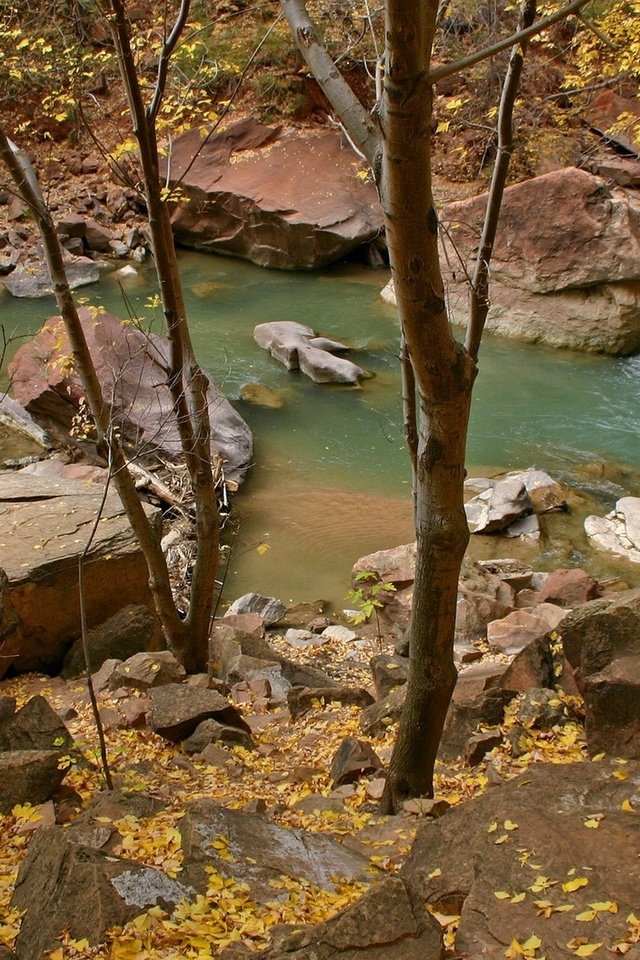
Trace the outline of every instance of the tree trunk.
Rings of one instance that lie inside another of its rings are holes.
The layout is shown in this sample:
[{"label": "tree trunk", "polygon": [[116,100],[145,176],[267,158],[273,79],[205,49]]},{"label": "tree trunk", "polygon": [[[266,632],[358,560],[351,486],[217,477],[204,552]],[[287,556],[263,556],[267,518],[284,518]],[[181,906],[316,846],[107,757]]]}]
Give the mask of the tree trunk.
[{"label": "tree trunk", "polygon": [[388,772],[382,807],[383,812],[394,812],[409,796],[433,796],[433,772],[444,723],[457,677],[453,656],[456,604],[460,568],[468,542],[469,532],[463,506],[464,458],[472,381],[462,377],[458,396],[444,403],[421,402],[420,435],[416,476],[416,571],[409,634],[409,674],[405,704]]}]

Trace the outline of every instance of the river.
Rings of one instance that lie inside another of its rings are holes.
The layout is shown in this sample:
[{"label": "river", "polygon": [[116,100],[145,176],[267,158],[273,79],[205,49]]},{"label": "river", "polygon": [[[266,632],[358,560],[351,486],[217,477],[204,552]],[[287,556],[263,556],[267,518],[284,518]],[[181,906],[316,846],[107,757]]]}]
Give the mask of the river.
[{"label": "river", "polygon": [[[312,274],[270,272],[240,261],[186,252],[181,254],[181,266],[194,341],[201,363],[215,377],[249,423],[255,435],[255,465],[235,502],[234,516],[239,520],[224,592],[230,598],[251,588],[289,601],[327,598],[340,606],[347,590],[351,563],[365,553],[411,539],[410,478],[399,403],[398,332],[393,310],[378,297],[387,273],[351,264]],[[584,563],[603,576],[617,573],[616,566],[590,554],[580,527],[584,513],[610,507],[623,493],[640,494],[640,357],[616,358],[575,353],[487,337],[482,348],[470,430],[468,469],[471,475],[536,465],[577,489],[572,516],[549,519],[541,553],[511,541],[501,552],[521,555],[546,568],[563,563]],[[352,359],[374,375],[359,387],[319,386],[297,373],[289,373],[253,342],[253,326],[271,320],[296,320],[353,347]],[[98,284],[78,290],[80,296],[122,316],[133,313],[160,330],[160,312],[146,303],[157,290],[152,266],[146,264],[134,278],[109,274]],[[0,300],[0,320],[7,335],[32,333],[55,308],[52,300],[15,300],[5,293]],[[282,396],[282,407],[266,409],[239,399],[241,387],[254,381],[265,384]],[[495,554],[495,539],[475,537],[472,550],[479,555]]]}]

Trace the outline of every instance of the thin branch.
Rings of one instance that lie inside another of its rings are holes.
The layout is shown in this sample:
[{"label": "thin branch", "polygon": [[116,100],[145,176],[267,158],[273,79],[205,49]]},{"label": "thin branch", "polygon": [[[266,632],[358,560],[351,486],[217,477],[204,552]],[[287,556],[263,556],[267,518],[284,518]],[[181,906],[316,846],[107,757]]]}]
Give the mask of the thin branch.
[{"label": "thin branch", "polygon": [[318,32],[309,17],[304,0],[280,0],[283,11],[292,31],[297,47],[318,84],[347,129],[352,140],[374,168],[378,166],[381,147],[380,132],[378,126],[344,79],[319,38]]},{"label": "thin branch", "polygon": [[578,12],[582,8],[591,0],[574,0],[558,11],[540,20],[524,30],[520,30],[508,37],[492,45],[451,63],[442,65],[431,70],[429,74],[429,82],[433,84],[493,56],[542,32],[550,26]]},{"label": "thin branch", "polygon": [[86,670],[86,679],[90,702],[97,733],[103,773],[107,789],[112,791],[114,786],[109,764],[103,724],[101,719],[93,682],[90,654],[88,643],[88,631],[84,587],[84,565],[89,551],[103,514],[111,477],[111,463],[100,503],[86,544],[78,559],[78,581],[81,629],[81,640]]},{"label": "thin branch", "polygon": [[147,108],[147,117],[150,122],[155,122],[165,91],[170,59],[185,28],[190,10],[191,0],[181,0],[180,8],[173,28],[169,36],[164,42],[158,63],[157,78],[153,95],[151,102]]},{"label": "thin branch", "polygon": [[618,48],[616,44],[588,18],[587,18],[581,10],[577,15],[578,18],[585,26],[590,31],[606,46],[610,49],[616,51]]},{"label": "thin branch", "polygon": [[[465,346],[474,362],[476,361],[489,308],[489,283],[490,265],[510,160],[513,150],[513,111],[519,87],[528,40],[524,39],[514,45],[503,87],[498,117],[498,148],[487,203],[483,227],[470,294],[470,310],[465,342]],[[521,16],[521,22],[525,28],[535,18],[536,0],[524,0]]]}]

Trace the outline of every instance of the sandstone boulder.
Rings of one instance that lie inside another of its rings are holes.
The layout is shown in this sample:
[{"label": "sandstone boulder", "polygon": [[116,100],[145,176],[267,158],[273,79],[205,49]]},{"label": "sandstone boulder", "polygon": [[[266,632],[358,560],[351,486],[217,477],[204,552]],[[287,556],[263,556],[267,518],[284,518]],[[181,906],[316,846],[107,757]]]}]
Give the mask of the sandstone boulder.
[{"label": "sandstone boulder", "polygon": [[[640,790],[640,764],[630,763],[624,767],[628,779],[616,780],[617,764],[605,761],[599,764],[541,765],[531,767],[524,775],[493,789],[479,799],[448,810],[443,816],[422,826],[400,875],[407,885],[413,903],[429,904],[439,913],[461,915],[454,946],[456,956],[502,960],[510,949],[515,957],[524,953],[512,945],[515,940],[520,946],[532,935],[540,940],[540,957],[557,958],[572,955],[566,944],[574,943],[574,953],[582,943],[597,942],[609,949],[628,938],[628,915],[636,909],[640,874],[640,860],[629,856],[629,842],[638,835],[637,813],[627,811],[622,804]],[[614,912],[594,909],[591,904],[615,903]],[[599,823],[597,831],[585,828],[585,820]],[[573,909],[556,909],[567,904]]]},{"label": "sandstone boulder", "polygon": [[640,157],[640,106],[637,99],[632,99],[618,95],[612,90],[603,90],[591,103],[585,113],[585,118],[590,126],[599,133],[607,140]]},{"label": "sandstone boulder", "polygon": [[179,663],[170,651],[163,650],[154,653],[146,652],[140,652],[135,654],[116,666],[109,680],[109,688],[114,691],[120,687],[143,691],[170,683],[179,683],[185,678],[186,674],[185,668]]},{"label": "sandstone boulder", "polygon": [[471,532],[487,534],[504,530],[517,520],[532,512],[532,505],[524,483],[518,478],[495,481],[485,490],[465,503],[465,511]]},{"label": "sandstone boulder", "polygon": [[373,183],[362,181],[357,174],[362,165],[338,131],[323,129],[312,131],[267,126],[246,118],[231,125],[225,130],[210,136],[194,129],[176,138],[172,148],[170,182],[180,185],[181,199],[173,214],[174,234],[178,243],[204,251],[244,257],[260,265],[284,269],[316,269],[346,256],[379,236],[383,228],[382,213]]},{"label": "sandstone boulder", "polygon": [[[78,587],[78,558],[93,531],[96,517],[102,512],[84,567],[84,602],[88,625],[92,627],[102,622],[123,606],[146,599],[151,604],[146,564],[117,495],[109,492],[103,507],[101,489],[93,485],[48,480],[15,473],[0,476],[0,539],[6,578],[3,595],[0,629],[0,678],[11,668],[17,672],[50,671],[60,667],[69,642],[81,633]],[[160,521],[159,510],[146,504],[145,510],[155,527]]]},{"label": "sandstone boulder", "polygon": [[207,885],[207,868],[212,868],[218,873],[248,884],[252,900],[258,902],[273,901],[277,896],[277,885],[284,878],[290,877],[305,880],[321,888],[332,890],[340,879],[351,880],[370,878],[371,865],[365,858],[351,852],[325,835],[285,829],[259,815],[228,809],[210,800],[198,800],[189,806],[180,823],[184,861],[181,879],[200,890]]},{"label": "sandstone boulder", "polygon": [[[632,353],[640,347],[640,201],[629,191],[615,187],[581,169],[565,168],[506,188],[492,261],[491,305],[486,328],[493,333],[526,341],[615,354]],[[488,195],[446,205],[440,217],[446,225],[442,263],[453,323],[466,323],[467,293],[464,271],[458,268],[460,254],[467,263],[467,272],[471,272]],[[386,288],[385,299],[394,300],[393,288]]]},{"label": "sandstone boulder", "polygon": [[376,884],[353,904],[328,921],[318,925],[284,929],[273,947],[263,954],[264,960],[365,960],[442,960],[445,956],[441,930],[436,920],[422,909],[418,908],[408,895],[405,883],[397,877],[389,877]]},{"label": "sandstone boulder", "polygon": [[368,743],[353,737],[348,737],[342,741],[333,757],[330,772],[331,779],[335,787],[354,782],[365,775],[381,770],[383,766],[380,759]]},{"label": "sandstone boulder", "polygon": [[[108,659],[125,660],[137,653],[160,649],[164,644],[161,628],[157,616],[150,608],[139,604],[130,604],[88,632],[87,637],[91,670],[97,672]],[[78,639],[71,647],[65,659],[61,675],[66,678],[81,676],[86,668],[82,640]]]},{"label": "sandstone boulder", "polygon": [[490,622],[487,627],[487,640],[491,651],[510,655],[518,653],[531,643],[536,641],[556,629],[568,612],[563,608],[551,603],[542,603],[533,608],[516,610],[503,619]]},{"label": "sandstone boulder", "polygon": [[[81,307],[80,318],[105,396],[111,398],[112,415],[127,440],[133,443],[141,456],[153,457],[160,454],[174,459],[180,456],[179,436],[166,381],[166,368],[168,361],[168,343],[165,337],[147,333],[104,312]],[[69,443],[68,432],[84,392],[78,374],[63,360],[71,353],[61,317],[50,317],[32,340],[20,347],[9,366],[13,394],[37,421]],[[213,449],[221,456],[227,479],[241,481],[251,461],[252,441],[249,428],[223,395],[219,387],[210,380],[208,393]]]}]

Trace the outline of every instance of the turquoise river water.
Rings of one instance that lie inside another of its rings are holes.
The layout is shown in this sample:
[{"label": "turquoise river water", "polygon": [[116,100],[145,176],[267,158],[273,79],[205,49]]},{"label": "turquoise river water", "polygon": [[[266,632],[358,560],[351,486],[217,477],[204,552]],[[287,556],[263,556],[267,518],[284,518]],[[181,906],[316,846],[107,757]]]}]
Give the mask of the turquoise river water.
[{"label": "turquoise river water", "polygon": [[[407,541],[411,537],[410,482],[399,401],[398,330],[393,310],[378,297],[387,273],[347,264],[316,274],[270,272],[243,262],[192,253],[182,253],[181,264],[192,332],[201,363],[218,381],[252,427],[255,439],[255,464],[235,501],[234,516],[240,521],[226,578],[225,594],[230,598],[251,589],[295,601],[323,597],[341,605],[348,586],[350,566],[363,554]],[[471,424],[468,457],[469,474],[535,466],[546,469],[577,490],[572,518],[549,519],[541,547],[533,553],[512,541],[498,553],[527,555],[541,566],[583,562],[604,575],[613,572],[602,559],[591,556],[580,528],[583,514],[607,508],[624,493],[640,494],[640,357],[614,358],[574,353],[489,338],[483,345]],[[289,373],[253,342],[254,325],[271,320],[291,320],[310,324],[318,332],[349,343],[354,361],[375,375],[357,388],[316,385],[299,373]],[[152,267],[144,266],[134,278],[119,279],[115,272],[78,293],[123,317],[129,309],[160,328],[160,314],[144,304],[157,289]],[[7,335],[30,333],[55,309],[54,300],[18,301],[5,294],[0,300],[0,320]],[[239,399],[241,387],[253,381],[268,385],[285,400],[280,408],[259,407]],[[474,538],[474,551],[480,555],[496,552],[494,538]]]}]

